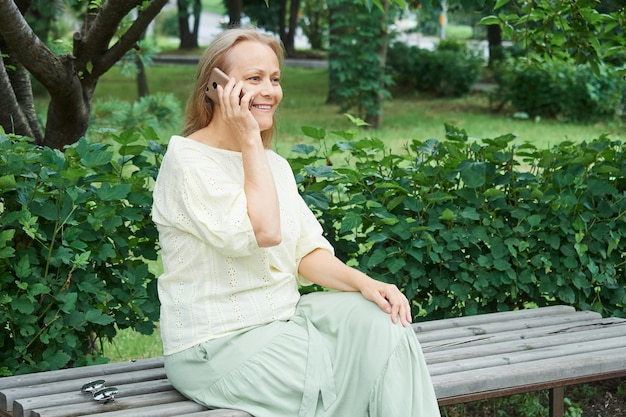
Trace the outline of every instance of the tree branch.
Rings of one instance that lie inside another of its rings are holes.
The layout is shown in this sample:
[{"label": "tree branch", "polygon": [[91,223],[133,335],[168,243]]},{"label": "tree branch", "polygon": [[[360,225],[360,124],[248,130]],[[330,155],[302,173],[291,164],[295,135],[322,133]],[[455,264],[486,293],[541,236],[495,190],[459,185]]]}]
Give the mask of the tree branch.
[{"label": "tree branch", "polygon": [[132,48],[135,47],[138,40],[142,39],[145,32],[148,26],[163,7],[167,4],[168,0],[151,0],[148,6],[139,11],[136,19],[127,30],[113,46],[104,53],[93,60],[94,67],[92,72],[95,77],[99,77],[106,72],[117,62]]},{"label": "tree branch", "polygon": [[120,23],[123,19],[141,0],[106,0],[103,4],[96,16],[87,23],[83,27],[80,34],[74,36],[74,47],[75,65],[78,71],[87,72],[88,63],[107,51],[110,41],[114,37]]},{"label": "tree branch", "polygon": [[0,0],[0,34],[4,39],[8,48],[8,52],[18,61],[38,80],[50,91],[67,79],[67,73],[60,59],[48,49],[46,45],[37,37],[24,18],[17,5],[13,0]]}]

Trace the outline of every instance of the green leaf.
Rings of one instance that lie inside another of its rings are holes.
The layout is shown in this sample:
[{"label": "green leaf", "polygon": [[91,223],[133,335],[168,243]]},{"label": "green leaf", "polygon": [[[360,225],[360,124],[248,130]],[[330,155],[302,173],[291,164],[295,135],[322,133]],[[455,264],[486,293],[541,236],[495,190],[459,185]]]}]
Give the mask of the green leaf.
[{"label": "green leaf", "polygon": [[362,219],[360,214],[356,212],[348,211],[345,215],[341,221],[340,234],[343,234],[354,231],[361,225]]},{"label": "green leaf", "polygon": [[498,25],[501,23],[497,16],[486,16],[479,20],[478,25],[483,25],[487,26],[492,25]]},{"label": "green leaf", "polygon": [[386,265],[388,269],[392,274],[396,274],[397,273],[406,265],[406,261],[403,258],[395,257],[386,260]]},{"label": "green leaf", "polygon": [[113,323],[115,320],[111,317],[102,313],[102,311],[98,309],[93,309],[86,312],[85,316],[85,320],[88,322],[100,325],[107,325]]},{"label": "green leaf", "polygon": [[58,351],[51,347],[44,352],[43,357],[44,361],[48,363],[49,369],[61,369],[71,360],[71,356],[66,353],[62,351]]},{"label": "green leaf", "polygon": [[576,297],[574,291],[571,287],[560,287],[558,291],[558,295],[559,299],[567,304],[574,304],[576,299]]},{"label": "green leaf", "polygon": [[322,140],[326,137],[326,133],[325,129],[321,128],[317,128],[309,126],[302,126],[301,129],[302,131],[305,135],[314,139]]},{"label": "green leaf", "polygon": [[317,192],[310,192],[303,195],[303,198],[307,205],[310,207],[324,211],[329,210],[329,202],[328,198],[325,194]]},{"label": "green leaf", "polygon": [[35,304],[29,299],[23,295],[18,298],[13,300],[11,307],[23,314],[27,315],[32,314],[35,310]]},{"label": "green leaf", "polygon": [[11,174],[7,175],[5,175],[0,177],[0,190],[14,189],[16,186],[15,176]]},{"label": "green leaf", "polygon": [[446,222],[455,220],[457,217],[456,213],[455,213],[451,210],[446,208],[439,217],[440,220]]},{"label": "green leaf", "polygon": [[473,189],[480,187],[484,185],[486,181],[487,164],[483,162],[479,162],[463,161],[459,166],[459,171],[462,179],[466,186]]},{"label": "green leaf", "polygon": [[368,258],[367,266],[371,268],[377,266],[381,263],[385,261],[387,257],[387,254],[385,250],[381,249],[376,249],[371,255],[369,259]]},{"label": "green leaf", "polygon": [[494,7],[494,10],[497,10],[501,8],[507,4],[508,4],[510,0],[497,0],[497,1]]},{"label": "green leaf", "polygon": [[142,145],[125,145],[121,147],[119,151],[120,155],[127,156],[132,155],[134,156],[139,155],[143,153],[146,147]]},{"label": "green leaf", "polygon": [[57,294],[56,299],[59,301],[61,310],[68,314],[72,313],[75,309],[78,298],[78,293],[74,292],[69,293],[63,293]]},{"label": "green leaf", "polygon": [[15,274],[17,278],[22,279],[29,277],[31,274],[31,267],[30,263],[29,258],[27,255],[19,260],[15,267]]},{"label": "green leaf", "polygon": [[105,201],[116,200],[121,200],[126,198],[131,189],[131,184],[120,184],[112,185],[106,181],[96,192],[99,198]]},{"label": "green leaf", "polygon": [[292,147],[292,152],[299,154],[308,155],[313,153],[317,151],[317,147],[313,146],[314,145],[302,144],[294,144]]}]

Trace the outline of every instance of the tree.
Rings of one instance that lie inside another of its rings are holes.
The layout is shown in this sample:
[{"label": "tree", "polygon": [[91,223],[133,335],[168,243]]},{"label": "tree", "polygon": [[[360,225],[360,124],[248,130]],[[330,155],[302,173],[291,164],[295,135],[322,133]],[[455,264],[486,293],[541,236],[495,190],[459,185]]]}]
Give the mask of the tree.
[{"label": "tree", "polygon": [[298,22],[298,18],[300,6],[300,0],[280,0],[280,10],[279,31],[279,35],[285,47],[288,56],[292,56],[295,51],[295,36]]},{"label": "tree", "polygon": [[243,0],[225,0],[225,3],[227,10],[229,18],[229,22],[228,27],[232,27],[240,25],[241,21],[241,17],[243,5]]},{"label": "tree", "polygon": [[[92,97],[100,77],[104,74],[130,50],[135,47],[148,26],[168,0],[90,0],[79,30],[74,33],[72,51],[61,55],[54,54],[35,33],[25,18],[33,0],[0,0],[0,90],[4,93],[0,105],[0,124],[5,130],[34,138],[37,144],[59,149],[75,142],[85,134],[89,121]],[[30,75],[39,81],[49,93],[50,99],[45,127],[42,131],[36,116]],[[132,22],[130,17],[134,11]]]},{"label": "tree", "polygon": [[[180,44],[179,49],[194,49],[198,47],[198,39],[200,20],[202,9],[202,5],[200,0],[177,0],[178,10],[178,20]],[[193,18],[193,26],[191,26],[190,18]]]},{"label": "tree", "polygon": [[[505,37],[521,44],[526,50],[530,62],[540,63],[545,60],[559,60],[578,64],[587,63],[597,71],[606,59],[623,52],[626,47],[626,35],[623,29],[626,24],[626,8],[623,4],[618,6],[616,1],[585,0],[567,1],[536,0],[531,2],[520,0],[497,0],[494,9],[494,15],[482,19],[480,23],[489,25],[498,24],[502,29]],[[473,0],[483,4],[485,0]]]},{"label": "tree", "polygon": [[373,127],[380,127],[382,123],[382,103],[391,95],[387,89],[390,81],[385,72],[387,49],[390,39],[388,30],[390,2],[383,0],[379,7],[369,10],[359,1],[348,2],[340,0],[328,1],[330,14],[329,83],[329,94],[328,101],[339,104],[342,112],[357,110],[357,115]]},{"label": "tree", "polygon": [[287,56],[293,56],[295,49],[295,36],[298,23],[298,19],[300,8],[300,0],[278,0],[266,3],[258,0],[245,0],[243,3],[243,11],[254,21],[257,26],[278,34],[284,46],[285,50]]}]

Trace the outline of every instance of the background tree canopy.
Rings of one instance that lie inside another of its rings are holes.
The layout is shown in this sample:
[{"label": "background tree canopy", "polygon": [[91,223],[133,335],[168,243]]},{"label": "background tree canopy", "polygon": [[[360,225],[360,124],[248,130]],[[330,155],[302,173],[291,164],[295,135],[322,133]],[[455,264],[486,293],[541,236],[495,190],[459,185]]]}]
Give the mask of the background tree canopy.
[{"label": "background tree canopy", "polygon": [[[99,79],[105,73],[142,39],[147,27],[166,4],[168,0],[0,0],[0,90],[4,93],[0,105],[0,124],[5,130],[34,138],[38,144],[60,149],[84,136],[88,128],[92,97]],[[603,63],[626,49],[626,9],[618,0],[537,1],[509,0],[447,0],[450,9],[462,7],[465,12],[483,16],[481,23],[494,30],[489,40],[499,40],[498,33],[522,47],[530,64],[541,65],[546,59],[589,64],[598,72]],[[387,46],[393,39],[388,30],[389,16],[406,9],[423,7],[438,11],[443,0],[426,0],[422,3],[399,0],[354,0],[341,7],[331,4],[328,22],[331,42],[329,58],[331,67],[337,69],[330,76],[331,91],[338,93],[329,100],[339,99],[345,107],[359,102],[361,116],[376,126],[382,123],[381,111],[384,101],[388,96],[388,77],[385,73]],[[295,22],[300,10],[300,0],[265,2],[283,18],[271,26],[277,26],[282,39],[293,39]],[[64,40],[65,48],[52,48],[50,44],[64,35],[58,30],[57,17],[64,8],[72,10],[80,24],[70,40]],[[41,83],[50,96],[45,125],[38,119],[32,94],[31,77]],[[349,5],[355,22],[367,21],[368,30],[350,30],[350,19],[334,19]],[[199,2],[179,1],[179,6],[196,14],[200,8]],[[362,83],[363,65],[355,65],[356,61],[368,63],[373,72],[366,83]],[[374,8],[387,17],[367,20],[356,17],[373,13]],[[193,39],[198,29],[185,27],[180,36]],[[239,0],[227,0],[228,10],[242,11]],[[355,42],[363,45],[355,61],[353,49]],[[341,42],[345,33],[350,33],[352,42]],[[294,47],[291,41],[286,41],[288,50]],[[274,21],[266,16],[264,21]]]}]

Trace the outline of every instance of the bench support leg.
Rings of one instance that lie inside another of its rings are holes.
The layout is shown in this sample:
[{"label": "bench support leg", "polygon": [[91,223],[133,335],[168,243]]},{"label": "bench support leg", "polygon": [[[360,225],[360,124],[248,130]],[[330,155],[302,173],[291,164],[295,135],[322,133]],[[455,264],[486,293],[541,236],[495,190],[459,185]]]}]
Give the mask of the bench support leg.
[{"label": "bench support leg", "polygon": [[564,387],[557,387],[550,389],[549,397],[550,417],[564,417]]}]

